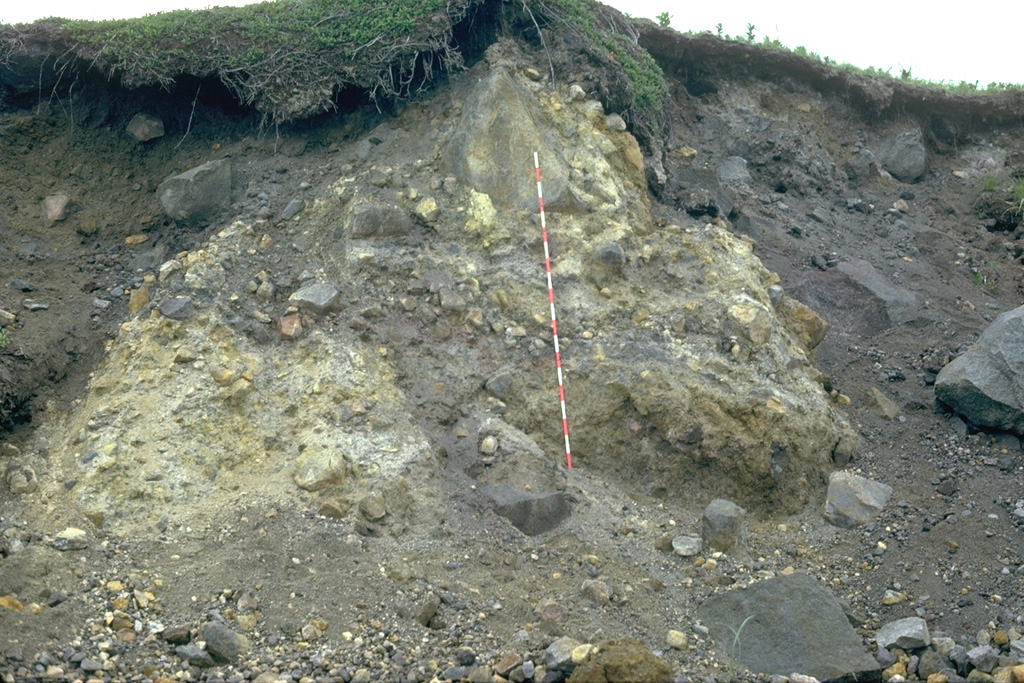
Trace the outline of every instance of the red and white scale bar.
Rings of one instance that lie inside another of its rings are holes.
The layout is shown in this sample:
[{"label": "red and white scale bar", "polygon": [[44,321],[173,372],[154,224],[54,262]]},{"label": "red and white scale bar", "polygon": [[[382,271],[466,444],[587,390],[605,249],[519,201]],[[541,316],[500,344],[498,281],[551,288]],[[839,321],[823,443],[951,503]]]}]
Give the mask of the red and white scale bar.
[{"label": "red and white scale bar", "polygon": [[554,292],[552,283],[550,259],[541,181],[541,175],[539,163],[539,155],[535,151],[534,156],[538,198],[543,240],[549,304],[557,373],[563,432],[565,444],[565,451],[567,468],[572,470],[572,463],[564,386],[556,315],[554,301]]}]

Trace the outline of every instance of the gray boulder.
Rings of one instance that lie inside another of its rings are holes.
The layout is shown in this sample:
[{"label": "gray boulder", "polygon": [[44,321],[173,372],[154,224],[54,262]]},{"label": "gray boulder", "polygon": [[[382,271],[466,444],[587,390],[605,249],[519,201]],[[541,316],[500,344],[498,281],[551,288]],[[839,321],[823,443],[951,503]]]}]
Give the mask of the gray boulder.
[{"label": "gray boulder", "polygon": [[331,283],[316,283],[297,290],[289,297],[289,301],[295,304],[300,308],[308,310],[318,314],[338,308],[340,291],[339,287]]},{"label": "gray boulder", "polygon": [[144,142],[161,137],[165,134],[165,130],[163,122],[158,118],[141,113],[137,113],[129,122],[126,128],[127,132],[135,139],[140,142]]},{"label": "gray boulder", "polygon": [[842,263],[824,272],[813,272],[792,288],[792,295],[809,306],[829,322],[833,328],[841,332],[870,336],[900,323],[906,322],[918,315],[917,299],[912,292],[893,283],[866,261],[855,260]]},{"label": "gray boulder", "polygon": [[537,210],[536,184],[531,182],[534,177],[533,150],[539,150],[542,171],[545,206],[556,209],[572,202],[567,165],[551,151],[561,146],[545,142],[544,126],[537,125],[541,114],[533,96],[526,94],[503,67],[492,70],[474,89],[463,108],[463,114],[445,154],[445,165],[457,178],[477,191],[489,195],[495,207]]},{"label": "gray boulder", "polygon": [[743,531],[743,520],[745,516],[745,510],[729,500],[715,499],[710,502],[703,513],[702,522],[702,538],[707,545],[716,550],[727,551],[740,542]]},{"label": "gray boulder", "polygon": [[359,239],[378,237],[398,237],[409,234],[414,227],[412,219],[404,210],[397,206],[388,204],[366,203],[354,208],[349,219],[349,233],[351,237]]},{"label": "gray boulder", "polygon": [[231,166],[228,160],[222,159],[209,162],[178,175],[166,179],[158,186],[157,195],[165,213],[173,219],[187,223],[197,223],[209,219],[229,203],[231,188]]},{"label": "gray boulder", "polygon": [[698,616],[722,649],[752,671],[785,676],[798,672],[824,680],[877,671],[880,665],[865,650],[858,635],[854,632],[838,600],[812,577],[805,574],[794,574],[757,582],[742,590],[734,590],[711,597],[699,608]]},{"label": "gray boulder", "polygon": [[481,488],[481,493],[491,504],[496,513],[506,519],[526,535],[536,535],[552,530],[569,517],[571,510],[569,499],[564,493],[551,491],[545,492],[532,492],[524,491],[508,485],[486,485]]},{"label": "gray boulder", "polygon": [[830,475],[824,514],[825,520],[836,527],[849,528],[866,525],[879,513],[891,497],[893,491],[890,486],[848,472],[840,471]]},{"label": "gray boulder", "polygon": [[982,672],[991,673],[999,662],[1000,651],[996,648],[990,645],[984,645],[973,648],[967,652],[967,657],[971,665]]},{"label": "gray boulder", "polygon": [[741,182],[748,181],[751,176],[747,168],[747,160],[738,156],[730,156],[717,168],[717,174],[720,180],[726,182]]},{"label": "gray boulder", "polygon": [[898,133],[887,139],[880,145],[878,157],[882,167],[898,180],[908,183],[914,183],[921,179],[927,170],[927,155],[922,132],[919,128],[915,127]]},{"label": "gray boulder", "polygon": [[1002,314],[985,330],[974,345],[963,354],[941,369],[935,383],[936,397],[976,425],[996,428],[1024,436],[1024,306]]},{"label": "gray boulder", "polygon": [[861,149],[857,154],[847,160],[844,166],[851,187],[857,187],[866,184],[870,179],[873,169],[877,169],[877,160],[874,154],[870,151],[866,149]]},{"label": "gray boulder", "polygon": [[206,650],[216,658],[230,662],[247,653],[250,646],[249,641],[245,636],[235,632],[222,623],[214,621],[206,623],[202,628],[202,636],[206,643]]}]

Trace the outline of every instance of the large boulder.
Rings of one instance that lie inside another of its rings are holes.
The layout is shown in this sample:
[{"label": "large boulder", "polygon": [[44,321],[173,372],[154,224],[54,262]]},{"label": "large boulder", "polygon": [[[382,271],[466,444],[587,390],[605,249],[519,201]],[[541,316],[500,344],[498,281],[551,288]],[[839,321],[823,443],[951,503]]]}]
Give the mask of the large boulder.
[{"label": "large boulder", "polygon": [[533,153],[538,152],[542,173],[545,204],[556,209],[571,201],[568,184],[569,169],[559,153],[560,146],[551,145],[538,120],[541,115],[534,101],[504,68],[493,69],[476,87],[467,100],[462,117],[447,149],[446,162],[455,175],[477,191],[489,195],[495,204],[507,208],[536,210],[538,204]]},{"label": "large boulder", "polygon": [[878,157],[882,167],[898,180],[908,183],[914,183],[921,179],[927,171],[927,153],[921,128],[916,127],[901,131],[883,141],[879,146]]},{"label": "large boulder", "polygon": [[935,396],[975,425],[994,428],[1024,435],[1024,305],[998,316],[967,351],[942,368],[935,382]]},{"label": "large boulder", "polygon": [[176,220],[186,223],[198,223],[211,218],[229,203],[231,188],[231,165],[229,160],[221,159],[208,162],[185,172],[168,178],[158,186],[157,196],[166,214]]},{"label": "large boulder", "polygon": [[870,336],[903,322],[913,319],[917,314],[916,297],[912,292],[894,283],[866,261],[859,259],[841,263],[828,271],[812,273],[792,288],[792,293],[827,320],[831,326],[842,332]]},{"label": "large boulder", "polygon": [[798,573],[757,582],[746,588],[713,596],[700,607],[698,615],[722,650],[753,672],[786,676],[797,673],[813,676],[819,680],[836,679],[847,675],[877,672],[878,664],[866,651],[859,636],[854,632],[838,600],[812,577]]}]

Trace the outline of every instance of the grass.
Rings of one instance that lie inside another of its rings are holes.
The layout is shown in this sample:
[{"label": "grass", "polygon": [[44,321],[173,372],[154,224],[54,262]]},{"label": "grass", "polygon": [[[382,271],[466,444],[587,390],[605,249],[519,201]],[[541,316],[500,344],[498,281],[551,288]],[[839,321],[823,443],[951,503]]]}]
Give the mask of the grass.
[{"label": "grass", "polygon": [[[235,93],[241,103],[255,106],[277,123],[331,109],[336,91],[350,84],[366,89],[373,98],[406,96],[436,72],[462,67],[461,56],[452,48],[451,29],[472,4],[472,0],[410,0],[390,5],[373,0],[281,0],[240,7],[216,7],[198,11],[180,10],[124,20],[97,21],[50,19],[39,22],[55,45],[67,44],[68,50],[50,50],[60,56],[56,69],[74,72],[82,61],[130,87],[156,84],[169,89],[182,74],[218,78]],[[0,41],[10,45],[13,27],[1,27]]]},{"label": "grass", "polygon": [[[855,73],[901,81],[933,89],[939,89],[955,94],[996,93],[1010,91],[1024,91],[1024,85],[1011,83],[993,82],[981,87],[978,81],[973,82],[961,81],[956,83],[945,81],[932,81],[913,77],[911,69],[901,69],[899,76],[893,76],[891,68],[883,69],[872,67],[860,67],[847,63],[838,63],[829,57],[808,50],[803,46],[789,48],[776,39],[765,36],[760,43],[755,43],[755,33],[756,27],[752,24],[747,24],[747,34],[731,36],[722,32],[722,23],[718,23],[714,33],[719,39],[758,45],[763,48],[779,50],[811,58],[824,64]],[[708,30],[696,33],[713,33]],[[687,31],[693,35],[695,31]]]},{"label": "grass", "polygon": [[7,347],[9,340],[9,333],[6,329],[0,328],[0,351],[3,351]]},{"label": "grass", "polygon": [[[55,68],[66,83],[76,80],[83,64],[128,87],[158,85],[170,91],[181,75],[220,79],[243,105],[254,105],[270,122],[281,123],[332,109],[338,92],[348,86],[364,89],[375,100],[405,97],[421,88],[438,74],[459,69],[464,65],[453,38],[454,24],[485,4],[485,0],[405,0],[399,3],[384,3],[379,0],[277,0],[241,7],[215,7],[203,10],[177,10],[128,20],[90,21],[51,18],[28,26],[58,59]],[[637,45],[633,24],[615,17],[593,0],[526,0],[507,4],[517,19],[540,17],[551,27],[584,36],[605,68],[622,72],[629,87],[627,121],[651,133],[657,130],[668,91],[660,68],[649,54]],[[25,27],[0,26],[0,63],[26,49]],[[538,26],[534,21],[524,21],[522,25]]]},{"label": "grass", "polygon": [[632,106],[625,116],[630,123],[648,133],[657,132],[664,104],[668,96],[668,90],[662,70],[649,53],[636,45],[635,37],[615,31],[613,21],[605,20],[599,25],[596,14],[599,4],[590,0],[534,0],[530,4],[544,16],[582,34],[622,69],[633,89]]},{"label": "grass", "polygon": [[1011,186],[1011,190],[1014,196],[1014,200],[1016,203],[1013,208],[1013,212],[1019,214],[1024,218],[1024,177],[1016,178]]},{"label": "grass", "polygon": [[728,674],[730,679],[735,680],[736,676],[736,672],[734,668],[739,662],[739,654],[742,642],[742,634],[749,621],[754,618],[754,615],[749,615],[741,623],[737,629],[728,628],[732,631],[734,637],[730,649],[730,660]]}]

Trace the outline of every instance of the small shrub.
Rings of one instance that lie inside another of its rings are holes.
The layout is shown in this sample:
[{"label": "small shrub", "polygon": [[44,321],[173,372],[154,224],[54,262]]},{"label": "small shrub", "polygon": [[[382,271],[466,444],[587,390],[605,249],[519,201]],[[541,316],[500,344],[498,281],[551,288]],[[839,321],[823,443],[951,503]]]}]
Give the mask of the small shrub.
[{"label": "small shrub", "polygon": [[753,42],[755,38],[756,34],[756,27],[753,23],[748,23],[746,28],[747,28],[746,40],[749,42]]},{"label": "small shrub", "polygon": [[657,15],[657,19],[660,26],[664,28],[669,27],[671,19],[671,15],[666,11]]}]

